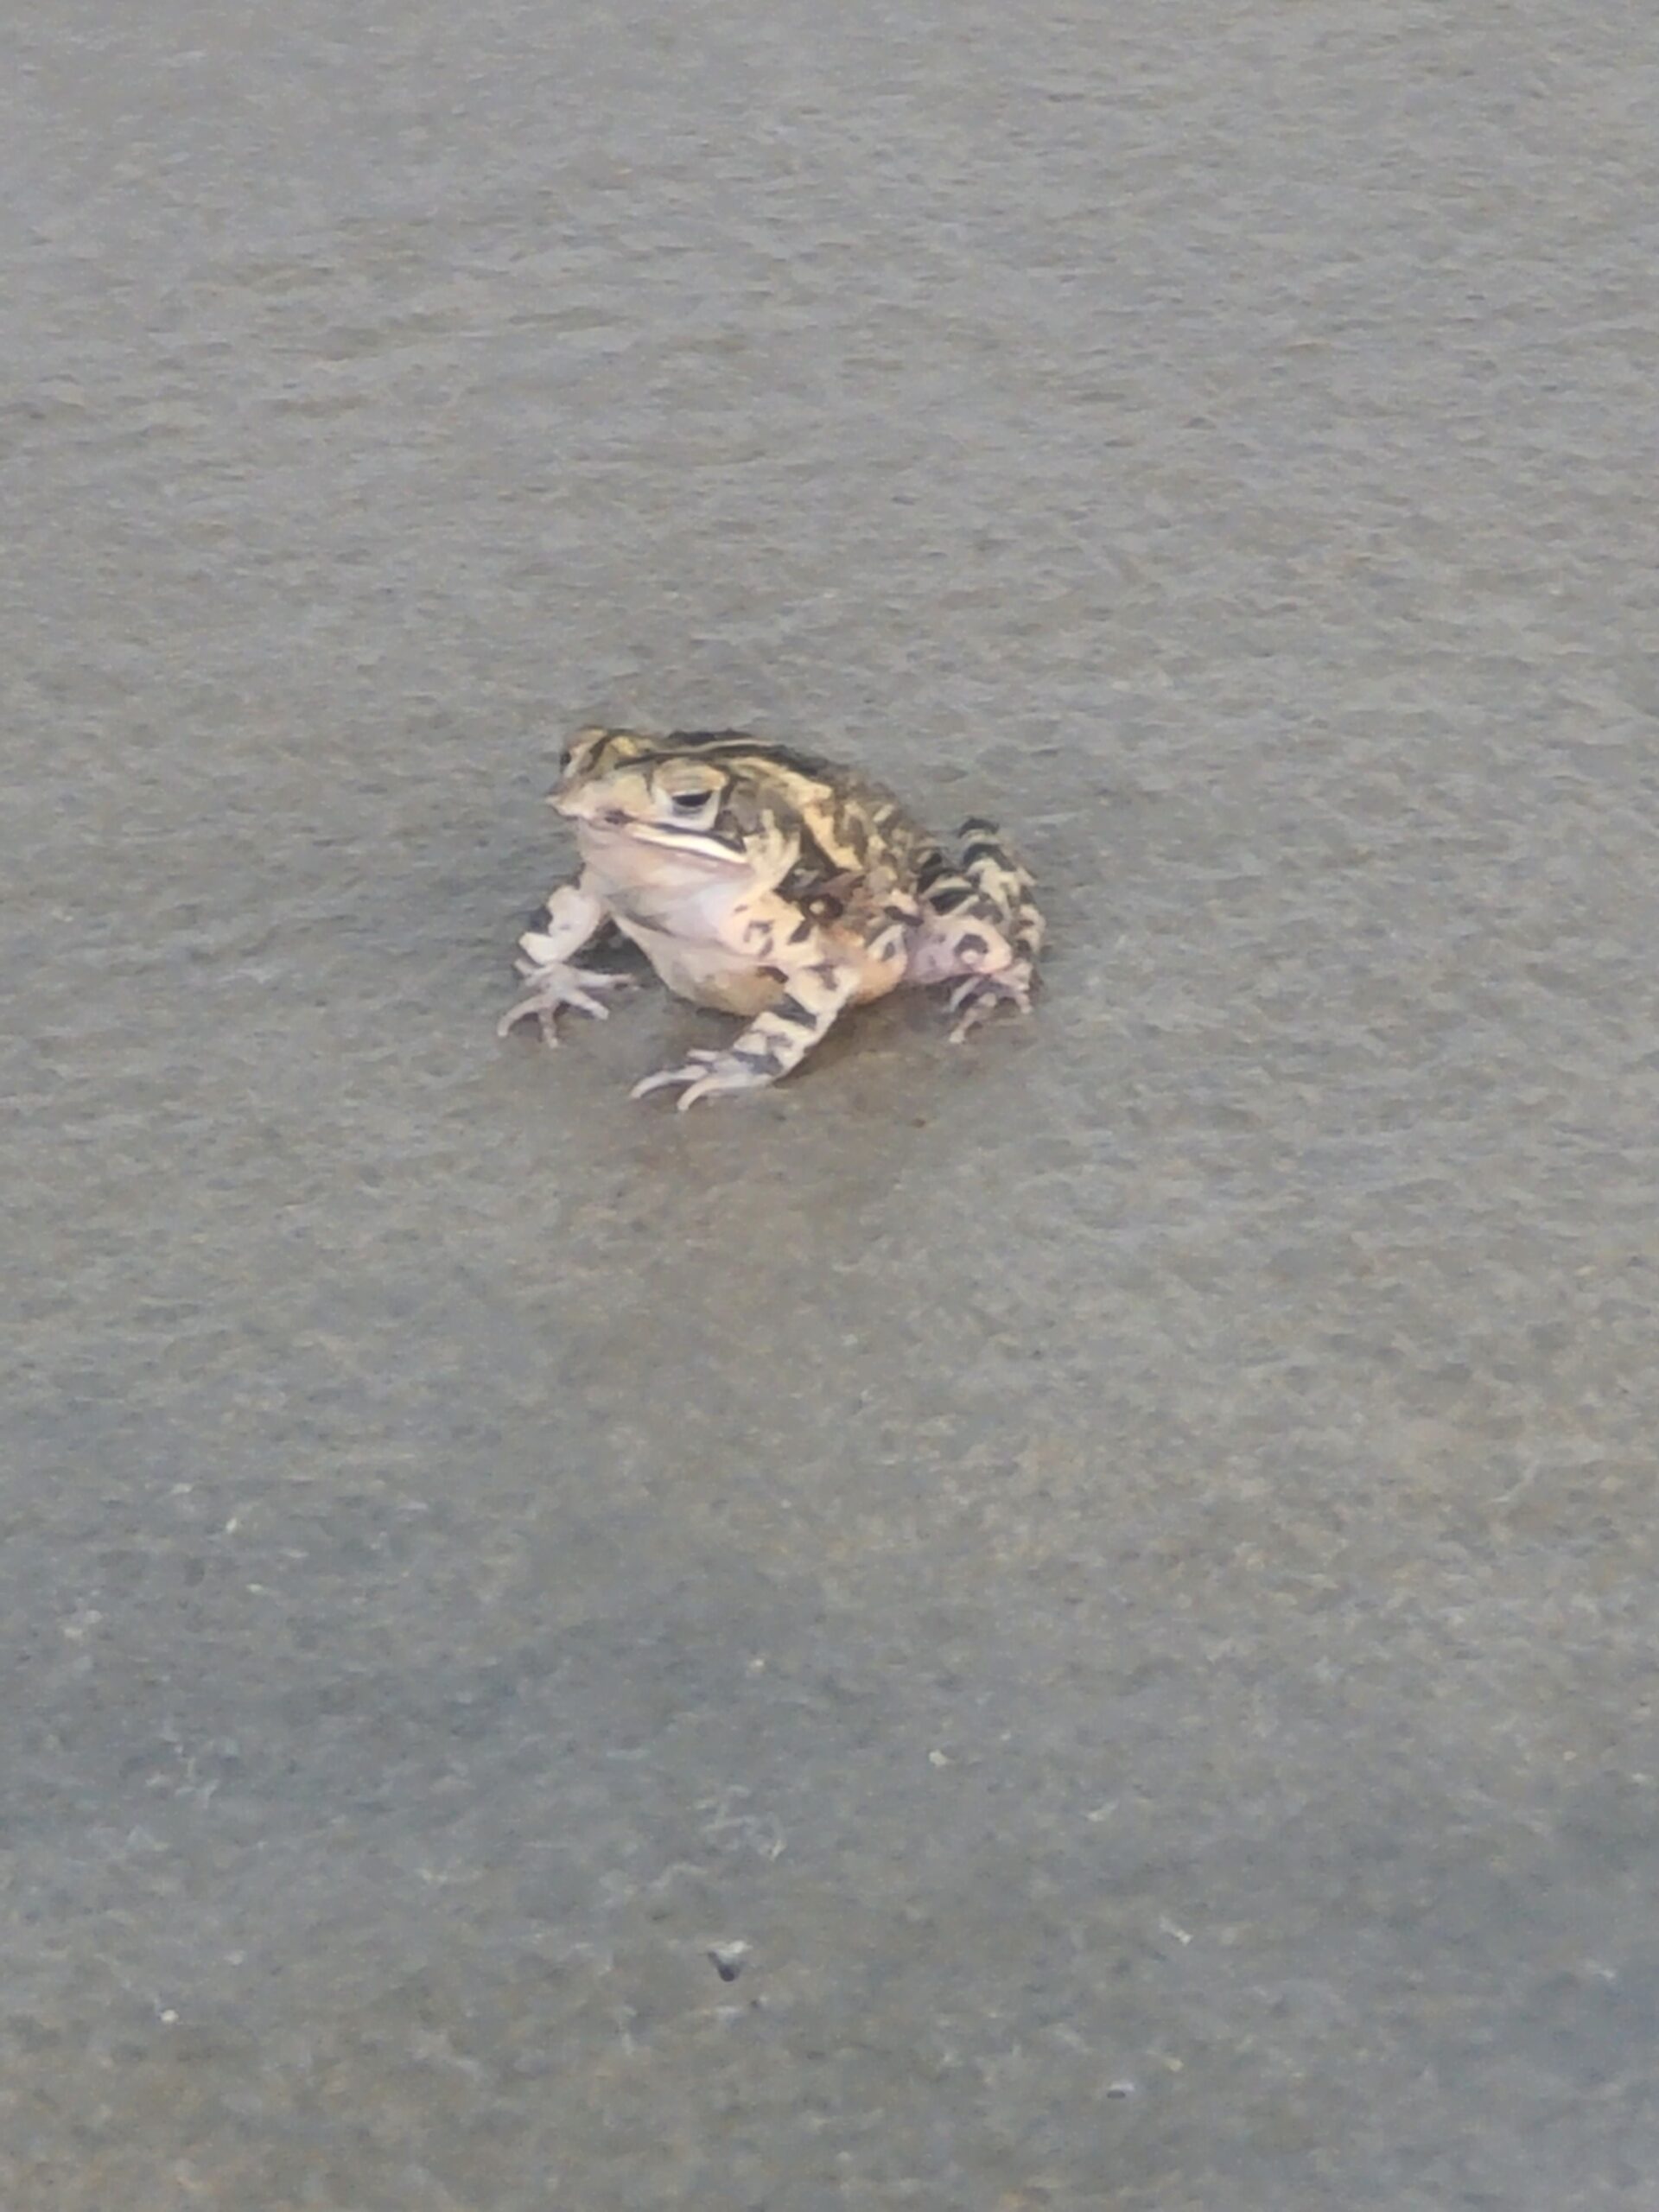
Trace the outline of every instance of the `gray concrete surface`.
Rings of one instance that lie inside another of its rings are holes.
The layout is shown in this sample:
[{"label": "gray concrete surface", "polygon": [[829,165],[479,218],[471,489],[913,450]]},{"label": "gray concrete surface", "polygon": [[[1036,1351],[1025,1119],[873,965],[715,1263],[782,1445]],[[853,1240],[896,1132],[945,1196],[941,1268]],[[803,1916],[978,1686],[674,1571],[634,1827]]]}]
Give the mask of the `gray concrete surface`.
[{"label": "gray concrete surface", "polygon": [[[1659,648],[1655,494],[1659,26],[1611,0],[770,5],[40,0],[12,9],[5,129],[6,1198],[13,1220],[4,1548],[0,2199],[10,2212],[1452,2212],[1659,2204],[1659,1799],[1653,1535]],[[624,1085],[718,1023],[652,996],[554,1058],[493,1040],[512,935],[559,864],[539,795],[563,731],[593,714],[757,722],[868,762],[941,819],[997,810],[1041,869],[1057,932],[1044,1011],[953,1054],[925,1003],[874,1008],[785,1091],[680,1119]]]}]

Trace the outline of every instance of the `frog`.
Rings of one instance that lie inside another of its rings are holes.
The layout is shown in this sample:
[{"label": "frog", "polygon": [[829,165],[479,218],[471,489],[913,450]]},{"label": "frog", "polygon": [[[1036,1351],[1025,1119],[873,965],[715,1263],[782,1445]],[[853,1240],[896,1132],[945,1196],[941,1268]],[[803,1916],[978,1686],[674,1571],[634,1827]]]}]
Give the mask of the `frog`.
[{"label": "frog", "polygon": [[957,1044],[1001,1007],[1030,1011],[1045,928],[1032,877],[986,817],[965,820],[950,844],[932,835],[881,782],[805,750],[737,729],[651,732],[589,724],[565,744],[548,804],[573,827],[582,864],[518,941],[516,972],[531,988],[499,1020],[501,1036],[533,1020],[546,1044],[557,1044],[561,1015],[607,1016],[609,996],[632,979],[578,958],[614,933],[635,947],[672,994],[743,1019],[747,1027],[725,1047],[697,1048],[632,1086],[632,1098],[673,1090],[681,1112],[700,1101],[766,1089],[794,1071],[846,1011],[904,986],[945,987]]}]

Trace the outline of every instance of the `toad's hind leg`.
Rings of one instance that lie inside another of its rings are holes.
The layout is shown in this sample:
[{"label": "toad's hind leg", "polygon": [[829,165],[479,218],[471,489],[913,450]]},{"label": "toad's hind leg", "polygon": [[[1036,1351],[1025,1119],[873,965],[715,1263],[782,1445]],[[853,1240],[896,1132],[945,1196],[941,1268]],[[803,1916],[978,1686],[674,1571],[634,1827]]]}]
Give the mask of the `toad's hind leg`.
[{"label": "toad's hind leg", "polygon": [[1035,901],[1035,884],[1028,870],[1008,851],[995,824],[981,818],[969,818],[959,830],[961,869],[980,896],[989,901],[1019,962],[1033,969],[1046,937],[1046,921]]},{"label": "toad's hind leg", "polygon": [[[1046,922],[1035,901],[1033,878],[1002,842],[997,826],[983,818],[970,818],[961,825],[959,857],[954,868],[943,859],[924,879],[922,894],[935,942],[935,960],[943,957],[944,976],[961,977],[949,1003],[957,1019],[950,1035],[959,1043],[1004,1000],[1028,1011],[1036,979],[1036,963],[1046,934]],[[1007,958],[986,964],[988,946],[992,956],[1005,948]]]},{"label": "toad's hind leg", "polygon": [[820,942],[808,941],[806,950],[821,955],[784,974],[785,989],[728,1048],[693,1050],[682,1065],[652,1075],[635,1085],[632,1094],[637,1099],[663,1086],[683,1085],[677,1105],[682,1111],[703,1096],[766,1087],[796,1067],[854,998],[861,972],[856,963],[842,959]]}]

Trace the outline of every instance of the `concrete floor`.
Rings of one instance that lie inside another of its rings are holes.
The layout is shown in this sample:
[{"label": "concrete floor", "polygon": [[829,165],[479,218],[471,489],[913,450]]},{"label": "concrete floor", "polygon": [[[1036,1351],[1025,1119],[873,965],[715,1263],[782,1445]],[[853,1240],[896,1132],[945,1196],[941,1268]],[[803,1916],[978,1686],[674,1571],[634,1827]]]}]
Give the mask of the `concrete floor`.
[{"label": "concrete floor", "polygon": [[[16,14],[5,119],[7,1034],[10,1438],[0,1573],[4,1942],[0,2198],[10,2212],[1450,2212],[1659,2205],[1659,1759],[1653,1496],[1659,1195],[1659,526],[1655,503],[1659,22],[1611,0],[1269,0],[699,5],[39,0]],[[493,1039],[513,935],[562,862],[539,794],[565,730],[591,715],[753,723],[866,762],[940,822],[999,811],[1042,874],[1056,934],[1043,1010],[954,1052],[925,1001],[870,1009],[780,1092],[679,1117],[625,1085],[721,1023],[651,994],[554,1057]]]}]

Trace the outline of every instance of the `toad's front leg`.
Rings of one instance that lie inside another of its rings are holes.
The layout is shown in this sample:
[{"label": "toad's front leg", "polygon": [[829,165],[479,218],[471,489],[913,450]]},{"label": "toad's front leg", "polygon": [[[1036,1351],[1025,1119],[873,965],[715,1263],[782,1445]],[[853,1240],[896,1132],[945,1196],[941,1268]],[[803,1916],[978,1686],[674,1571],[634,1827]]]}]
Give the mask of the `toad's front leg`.
[{"label": "toad's front leg", "polygon": [[608,1008],[593,994],[626,986],[628,977],[572,966],[570,957],[592,938],[607,918],[604,903],[581,881],[556,888],[548,901],[546,927],[542,931],[526,932],[519,940],[520,956],[514,965],[519,976],[537,987],[509,1009],[498,1024],[498,1034],[505,1036],[519,1022],[534,1015],[544,1042],[556,1045],[556,1015],[569,1007],[600,1019],[607,1018]]},{"label": "toad's front leg", "polygon": [[785,986],[780,996],[726,1049],[692,1051],[683,1065],[647,1077],[631,1093],[637,1099],[661,1087],[684,1085],[677,1103],[682,1112],[702,1097],[770,1086],[794,1069],[825,1033],[853,996],[861,974],[857,964],[819,944],[805,947],[819,955],[804,964],[779,970]]}]

